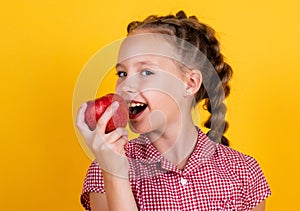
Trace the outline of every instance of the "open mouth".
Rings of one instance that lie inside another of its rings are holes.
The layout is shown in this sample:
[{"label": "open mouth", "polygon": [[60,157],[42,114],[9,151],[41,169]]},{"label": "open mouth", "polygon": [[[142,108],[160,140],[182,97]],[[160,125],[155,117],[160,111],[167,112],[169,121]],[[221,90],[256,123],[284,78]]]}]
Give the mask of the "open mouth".
[{"label": "open mouth", "polygon": [[129,110],[129,118],[132,119],[136,118],[140,115],[141,115],[143,111],[147,108],[147,104],[139,102],[133,102],[133,101],[128,104]]}]

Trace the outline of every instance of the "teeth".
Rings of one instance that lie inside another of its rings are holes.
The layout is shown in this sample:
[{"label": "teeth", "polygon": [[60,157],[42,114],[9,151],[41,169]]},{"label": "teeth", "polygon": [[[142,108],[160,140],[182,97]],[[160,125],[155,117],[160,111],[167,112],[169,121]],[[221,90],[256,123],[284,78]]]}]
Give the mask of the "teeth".
[{"label": "teeth", "polygon": [[144,104],[142,103],[136,103],[132,102],[127,105],[130,107],[135,107],[140,106],[144,106]]}]

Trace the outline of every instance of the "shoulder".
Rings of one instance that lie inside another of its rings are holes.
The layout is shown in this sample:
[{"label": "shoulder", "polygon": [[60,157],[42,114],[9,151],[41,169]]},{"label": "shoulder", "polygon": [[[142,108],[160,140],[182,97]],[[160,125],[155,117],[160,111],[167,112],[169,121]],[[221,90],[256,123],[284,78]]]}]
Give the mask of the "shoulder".
[{"label": "shoulder", "polygon": [[146,136],[142,135],[140,135],[140,136],[134,139],[128,141],[128,143],[126,147],[126,155],[128,158],[132,158],[135,159],[139,157],[144,157],[149,147],[149,141]]},{"label": "shoulder", "polygon": [[258,162],[255,158],[223,145],[219,144],[216,150],[216,157],[220,166],[222,166],[222,168],[226,168],[226,172],[228,172],[231,176],[236,178],[243,186],[244,210],[250,210],[258,204],[264,200],[270,195],[271,195],[271,191],[267,181]]},{"label": "shoulder", "polygon": [[99,192],[104,193],[104,186],[102,173],[100,168],[99,165],[96,160],[94,161],[93,161],[89,167],[84,180],[84,186],[83,193],[88,192]]},{"label": "shoulder", "polygon": [[103,193],[105,192],[104,187],[104,183],[102,173],[100,168],[96,160],[90,164],[90,165],[87,171],[84,181],[84,183],[80,199],[82,205],[86,210],[90,210],[90,198],[89,194],[92,192],[99,193]]},{"label": "shoulder", "polygon": [[250,182],[249,179],[254,175],[259,174],[263,174],[260,166],[257,160],[251,156],[240,152],[236,150],[218,143],[213,159],[217,162],[215,162],[219,169],[221,170],[221,169],[225,172],[227,172],[228,176],[232,177],[238,180],[238,181],[246,186]]},{"label": "shoulder", "polygon": [[225,146],[219,143],[216,149],[216,157],[222,165],[223,164],[228,164],[226,165],[234,169],[244,170],[245,171],[250,172],[259,167],[259,165],[256,159],[251,156],[240,152],[236,150],[229,147]]},{"label": "shoulder", "polygon": [[101,179],[102,179],[102,175],[100,167],[97,161],[95,159],[90,165],[87,172],[85,180],[86,185],[90,185],[95,182]]}]

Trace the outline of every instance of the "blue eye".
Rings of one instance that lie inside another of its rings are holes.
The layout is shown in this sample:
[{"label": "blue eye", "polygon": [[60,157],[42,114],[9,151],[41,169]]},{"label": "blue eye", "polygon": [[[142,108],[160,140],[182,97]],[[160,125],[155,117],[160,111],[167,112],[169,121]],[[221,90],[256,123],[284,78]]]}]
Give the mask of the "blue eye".
[{"label": "blue eye", "polygon": [[155,74],[153,72],[147,69],[143,69],[145,70],[142,70],[140,74],[143,76],[147,76]]},{"label": "blue eye", "polygon": [[119,71],[115,74],[119,76],[117,77],[123,78],[127,76],[127,72],[123,71]]}]

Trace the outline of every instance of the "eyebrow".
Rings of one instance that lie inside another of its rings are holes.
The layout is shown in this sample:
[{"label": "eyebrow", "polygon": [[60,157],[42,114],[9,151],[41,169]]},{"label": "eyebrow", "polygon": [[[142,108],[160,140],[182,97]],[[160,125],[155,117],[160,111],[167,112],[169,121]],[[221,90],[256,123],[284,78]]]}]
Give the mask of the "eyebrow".
[{"label": "eyebrow", "polygon": [[115,65],[116,70],[118,67],[124,67],[122,64],[118,63]]},{"label": "eyebrow", "polygon": [[[156,66],[158,65],[150,61],[141,61],[139,62],[134,63],[135,66],[152,65]],[[122,68],[126,67],[121,63],[117,63],[115,67],[116,68],[121,67]]]}]

